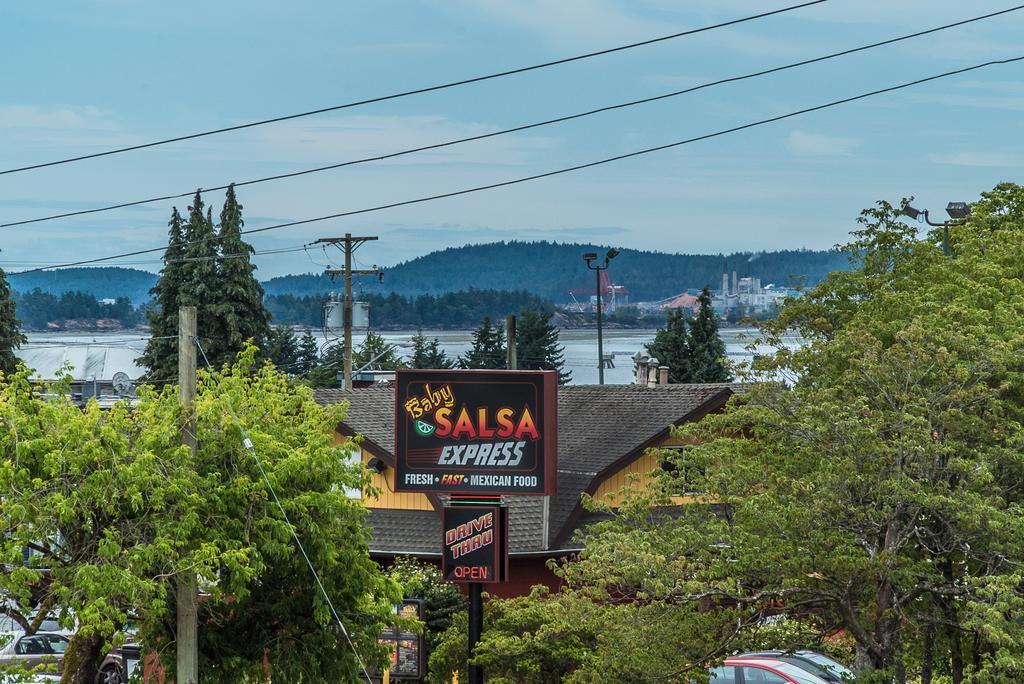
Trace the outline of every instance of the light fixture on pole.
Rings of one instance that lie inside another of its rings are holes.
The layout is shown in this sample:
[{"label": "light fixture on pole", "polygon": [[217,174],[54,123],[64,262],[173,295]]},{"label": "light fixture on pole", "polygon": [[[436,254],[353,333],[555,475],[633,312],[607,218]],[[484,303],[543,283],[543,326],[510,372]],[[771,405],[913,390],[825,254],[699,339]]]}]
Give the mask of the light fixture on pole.
[{"label": "light fixture on pole", "polygon": [[929,211],[917,209],[907,203],[897,212],[914,220],[919,220],[923,219],[926,224],[935,227],[941,227],[943,231],[943,241],[942,246],[944,255],[950,256],[949,239],[949,226],[954,225],[959,225],[965,222],[970,213],[970,204],[963,202],[948,202],[946,210],[951,220],[940,222],[932,222],[929,217]]},{"label": "light fixture on pole", "polygon": [[582,256],[588,267],[595,272],[597,297],[596,301],[597,321],[598,357],[599,384],[604,385],[604,362],[602,328],[602,313],[603,305],[602,298],[601,271],[607,270],[610,261],[621,252],[616,248],[610,248],[605,255],[603,266],[597,263],[598,255],[595,251],[586,253]]}]

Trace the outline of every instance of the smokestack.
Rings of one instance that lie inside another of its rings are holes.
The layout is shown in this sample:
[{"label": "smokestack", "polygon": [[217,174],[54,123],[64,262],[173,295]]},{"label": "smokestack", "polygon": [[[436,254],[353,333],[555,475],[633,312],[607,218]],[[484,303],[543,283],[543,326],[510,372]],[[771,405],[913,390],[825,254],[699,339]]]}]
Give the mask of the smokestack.
[{"label": "smokestack", "polygon": [[738,294],[738,288],[737,271],[733,269],[732,274],[732,294]]},{"label": "smokestack", "polygon": [[663,385],[669,384],[669,366],[659,366],[658,371],[658,384]]},{"label": "smokestack", "polygon": [[722,292],[723,298],[729,295],[729,277],[727,271],[723,271],[722,278]]}]

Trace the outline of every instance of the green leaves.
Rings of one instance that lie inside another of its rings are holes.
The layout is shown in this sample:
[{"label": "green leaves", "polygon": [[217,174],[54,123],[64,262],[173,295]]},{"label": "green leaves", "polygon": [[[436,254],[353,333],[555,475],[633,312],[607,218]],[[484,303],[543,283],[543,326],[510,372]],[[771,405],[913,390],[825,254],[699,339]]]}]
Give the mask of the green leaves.
[{"label": "green leaves", "polygon": [[[266,650],[275,678],[283,681],[332,682],[354,676],[357,662],[337,628],[252,455],[246,450],[234,412],[254,443],[256,454],[364,659],[374,661],[382,655],[375,639],[400,591],[368,557],[364,506],[344,495],[347,488],[360,488],[368,481],[350,447],[334,445],[334,428],[342,417],[341,408],[317,406],[309,389],[293,384],[270,366],[254,368],[255,348],[249,346],[232,369],[200,374],[195,410],[199,445],[195,456],[180,443],[181,412],[174,387],[140,389],[138,404],[101,411],[94,403],[81,411],[64,396],[43,397],[30,388],[24,369],[0,385],[0,422],[10,428],[0,432],[0,514],[5,534],[0,540],[0,590],[14,597],[24,613],[43,601],[73,612],[80,632],[109,642],[129,619],[138,621],[143,642],[173,660],[168,623],[171,587],[180,572],[195,572],[207,598],[201,602],[201,624],[218,626],[201,630],[203,667],[219,682],[258,671]],[[25,547],[36,549],[27,566],[21,564]],[[308,648],[293,648],[295,638],[307,642]]]}]

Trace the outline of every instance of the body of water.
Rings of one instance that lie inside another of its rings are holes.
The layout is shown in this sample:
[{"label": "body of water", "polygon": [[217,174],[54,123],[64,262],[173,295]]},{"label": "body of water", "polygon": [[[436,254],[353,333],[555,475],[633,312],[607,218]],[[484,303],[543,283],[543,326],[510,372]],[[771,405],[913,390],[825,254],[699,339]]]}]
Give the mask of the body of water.
[{"label": "body of water", "polygon": [[[611,384],[625,384],[633,381],[633,369],[632,356],[639,351],[646,353],[645,346],[653,340],[656,330],[628,330],[612,329],[604,331],[604,352],[614,354],[614,368],[605,369],[605,382]],[[572,372],[572,384],[596,384],[598,379],[596,329],[569,329],[560,331],[560,342],[564,347],[565,369]],[[122,347],[141,353],[149,336],[137,332],[130,331],[115,333],[29,333],[27,347],[96,345]],[[746,348],[756,339],[757,331],[751,328],[730,328],[721,330],[721,337],[725,343],[729,360],[735,363],[749,362],[753,354]],[[473,331],[429,330],[423,333],[430,338],[437,337],[441,346],[449,357],[456,358],[466,353],[471,345]],[[403,357],[411,356],[414,331],[378,331],[386,340],[396,346]],[[315,331],[324,346],[338,339]],[[771,348],[758,348],[753,353],[771,353]],[[795,347],[800,345],[800,340],[794,337],[788,343]],[[362,340],[363,336],[356,334],[353,339],[357,346]]]}]

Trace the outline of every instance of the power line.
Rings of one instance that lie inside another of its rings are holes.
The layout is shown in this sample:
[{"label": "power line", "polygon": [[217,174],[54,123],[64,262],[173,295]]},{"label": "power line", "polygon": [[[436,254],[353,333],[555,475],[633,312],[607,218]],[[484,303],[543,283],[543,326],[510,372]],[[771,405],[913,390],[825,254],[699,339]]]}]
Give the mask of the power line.
[{"label": "power line", "polygon": [[0,175],[4,175],[96,158],[239,130],[335,111],[466,85],[555,66],[636,48],[739,24],[823,3],[829,0],[811,0],[802,3],[699,28],[679,32],[642,41],[538,64],[407,91],[257,121],[190,134],[84,155],[3,170]]},{"label": "power line", "polygon": [[[996,65],[1010,64],[1024,60],[1024,55],[1000,60],[993,60],[841,99],[698,136],[555,170],[509,180],[459,190],[353,210],[307,219],[298,220],[254,229],[242,230],[242,234],[251,234],[376,212],[399,207],[413,205],[515,185],[599,166],[711,139],[860,100]],[[108,261],[115,259],[163,251],[165,246],[143,250],[27,270],[19,273],[30,273],[55,268],[64,268]]]},{"label": "power line", "polygon": [[[390,153],[340,162],[298,171],[274,175],[233,183],[236,188],[317,173],[372,162],[382,161],[411,154],[453,146],[565,122],[598,114],[668,99],[725,84],[756,78],[877,48],[916,38],[1024,9],[1024,5],[1018,5],[1010,8],[936,27],[801,61],[704,83],[699,85],[650,97],[625,102],[491,132],[398,151]],[[186,198],[192,196],[196,191],[191,189],[186,192],[124,202],[96,208],[78,210],[0,224],[0,228],[5,228],[126,208],[163,201]],[[200,189],[208,192],[226,190],[231,184]]]},{"label": "power line", "polygon": [[[178,263],[238,258],[282,254],[303,251],[307,249],[309,245],[305,245],[264,250],[257,250],[250,253],[240,253],[201,257],[184,257],[173,259],[155,259],[135,261],[116,262],[112,266],[141,265],[167,263]],[[42,267],[58,265],[62,262],[22,261],[5,261],[1,262],[10,265],[29,265]],[[18,272],[25,273],[30,271]]]}]

